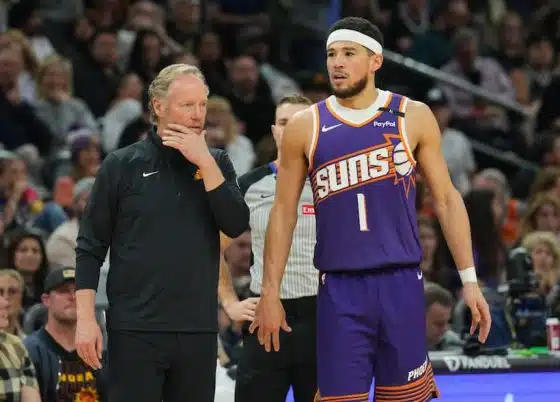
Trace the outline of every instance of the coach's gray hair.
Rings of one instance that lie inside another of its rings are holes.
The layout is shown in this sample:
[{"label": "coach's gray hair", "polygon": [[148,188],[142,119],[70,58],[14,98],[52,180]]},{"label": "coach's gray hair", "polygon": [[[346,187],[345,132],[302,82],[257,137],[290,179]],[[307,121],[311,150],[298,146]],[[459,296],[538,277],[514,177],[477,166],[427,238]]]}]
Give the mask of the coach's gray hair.
[{"label": "coach's gray hair", "polygon": [[156,125],[157,120],[153,106],[153,99],[164,99],[166,96],[170,86],[177,77],[183,75],[193,75],[197,77],[207,86],[205,78],[199,68],[195,66],[186,64],[173,64],[162,69],[151,83],[148,89],[149,103],[150,121]]}]

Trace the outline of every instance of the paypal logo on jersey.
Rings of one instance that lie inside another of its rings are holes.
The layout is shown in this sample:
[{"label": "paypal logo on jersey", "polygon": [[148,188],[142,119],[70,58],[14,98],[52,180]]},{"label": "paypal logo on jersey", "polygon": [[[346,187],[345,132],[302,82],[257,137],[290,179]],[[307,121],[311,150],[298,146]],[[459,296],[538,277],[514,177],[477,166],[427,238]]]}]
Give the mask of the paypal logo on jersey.
[{"label": "paypal logo on jersey", "polygon": [[380,121],[374,121],[373,124],[374,127],[379,127],[383,128],[390,127],[396,127],[396,122],[392,121],[378,122]]}]

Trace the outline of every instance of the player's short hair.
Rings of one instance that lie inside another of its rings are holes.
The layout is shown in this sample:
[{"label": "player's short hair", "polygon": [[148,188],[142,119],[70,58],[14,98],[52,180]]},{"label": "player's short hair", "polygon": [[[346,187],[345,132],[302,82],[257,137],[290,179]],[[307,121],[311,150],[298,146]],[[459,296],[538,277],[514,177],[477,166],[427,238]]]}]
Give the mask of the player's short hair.
[{"label": "player's short hair", "polygon": [[454,300],[452,295],[449,291],[438,284],[434,283],[427,283],[424,288],[425,300],[425,305],[426,309],[432,305],[436,303],[440,304],[446,307],[452,308],[454,304]]},{"label": "player's short hair", "polygon": [[207,86],[205,78],[199,68],[195,66],[186,64],[172,64],[162,69],[150,84],[148,89],[148,93],[150,101],[149,103],[150,121],[155,124],[156,122],[156,117],[152,102],[155,98],[160,99],[165,98],[171,84],[178,76],[185,75],[193,75],[197,77]]},{"label": "player's short hair", "polygon": [[312,105],[313,103],[310,99],[302,95],[295,94],[297,95],[292,95],[283,97],[278,103],[277,106],[278,107],[285,104],[302,105]]},{"label": "player's short hair", "polygon": [[338,30],[350,30],[358,32],[371,38],[378,42],[382,46],[384,46],[384,39],[380,29],[375,25],[366,19],[359,17],[346,17],[334,23],[330,28],[328,34],[329,35]]}]

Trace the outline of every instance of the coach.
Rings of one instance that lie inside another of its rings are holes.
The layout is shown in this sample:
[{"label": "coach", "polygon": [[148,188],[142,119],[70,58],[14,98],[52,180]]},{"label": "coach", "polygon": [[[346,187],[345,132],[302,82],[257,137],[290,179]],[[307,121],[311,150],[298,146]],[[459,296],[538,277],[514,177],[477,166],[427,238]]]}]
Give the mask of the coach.
[{"label": "coach", "polygon": [[155,126],[146,139],[108,155],[101,166],[80,226],[77,244],[76,292],[78,313],[76,340],[78,352],[83,360],[96,369],[100,368],[102,342],[100,329],[95,320],[94,304],[100,269],[107,252],[110,247],[110,268],[107,280],[108,311],[107,316],[108,337],[109,401],[212,402],[214,397],[217,350],[217,290],[220,249],[220,231],[230,237],[237,237],[248,228],[249,212],[239,188],[234,170],[228,156],[223,151],[207,149],[203,128],[205,121],[208,90],[202,75],[196,67],[180,64],[169,66],[162,70],[149,86],[150,108]]}]

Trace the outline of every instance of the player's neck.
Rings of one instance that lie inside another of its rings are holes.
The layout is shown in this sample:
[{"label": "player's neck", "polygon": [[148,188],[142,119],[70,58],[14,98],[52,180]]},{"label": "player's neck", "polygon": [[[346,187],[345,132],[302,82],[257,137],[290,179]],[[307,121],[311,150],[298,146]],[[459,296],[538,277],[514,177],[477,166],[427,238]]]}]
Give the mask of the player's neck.
[{"label": "player's neck", "polygon": [[338,104],[344,107],[352,109],[365,109],[372,105],[377,99],[379,92],[377,88],[373,87],[364,89],[361,93],[353,97],[343,98],[335,97]]}]

